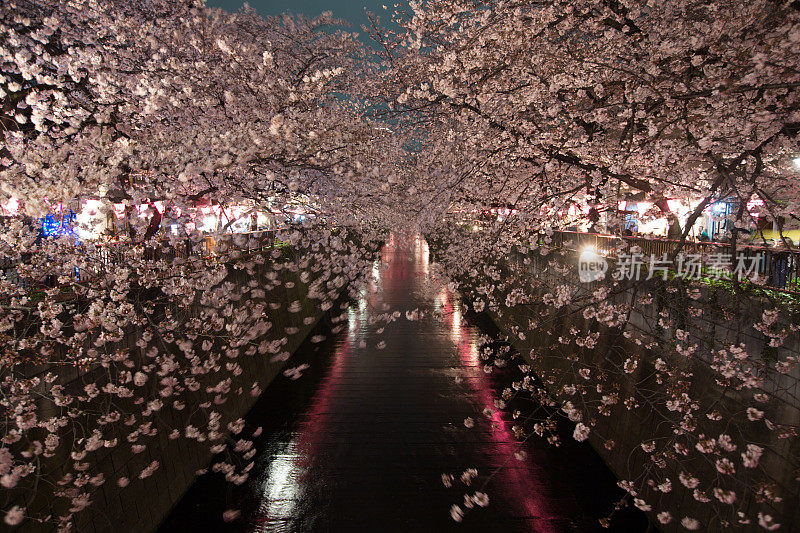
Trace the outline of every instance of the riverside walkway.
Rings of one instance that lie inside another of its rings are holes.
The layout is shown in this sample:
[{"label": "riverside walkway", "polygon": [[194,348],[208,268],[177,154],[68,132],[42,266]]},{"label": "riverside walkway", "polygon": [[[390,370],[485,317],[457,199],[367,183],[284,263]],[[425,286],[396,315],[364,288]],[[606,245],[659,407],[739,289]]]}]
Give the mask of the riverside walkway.
[{"label": "riverside walkway", "polygon": [[[426,531],[594,531],[620,494],[612,474],[588,445],[567,438],[559,449],[537,438],[520,445],[513,435],[511,414],[496,411],[491,422],[480,413],[490,407],[514,377],[514,369],[486,374],[479,356],[479,331],[465,321],[458,297],[430,275],[427,244],[420,238],[390,239],[375,266],[373,283],[351,307],[343,329],[318,345],[307,342],[289,364],[309,363],[309,368],[296,382],[282,376],[267,390],[247,418],[248,425],[264,427],[250,480],[241,487],[233,487],[214,475],[201,476],[162,526],[160,531],[295,531],[299,532]],[[460,524],[450,517],[451,504],[463,505],[464,493],[486,492],[490,505],[467,510]],[[628,511],[612,523],[612,531],[643,531],[647,526],[643,515]],[[378,315],[396,310],[404,314],[391,324],[370,323]],[[232,523],[223,523],[219,517],[225,509],[241,509],[242,515]],[[463,471],[475,468],[478,474],[468,487],[459,479]],[[405,311],[425,310],[422,320],[406,320]],[[454,475],[451,489],[442,484],[441,473]],[[471,430],[462,424],[468,416],[477,421]],[[522,462],[513,456],[520,448],[528,454]]]}]

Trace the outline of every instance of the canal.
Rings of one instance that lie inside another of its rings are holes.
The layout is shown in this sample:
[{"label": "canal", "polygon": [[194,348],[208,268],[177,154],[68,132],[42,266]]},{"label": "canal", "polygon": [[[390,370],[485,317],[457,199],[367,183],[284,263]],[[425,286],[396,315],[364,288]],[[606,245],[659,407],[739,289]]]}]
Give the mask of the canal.
[{"label": "canal", "polygon": [[[306,342],[289,364],[307,363],[309,367],[297,381],[281,376],[266,391],[246,419],[249,426],[265,428],[256,443],[259,451],[249,480],[239,488],[225,482],[219,474],[201,475],[162,525],[161,532],[204,531],[261,531],[324,532],[397,531],[430,532],[602,531],[598,523],[622,495],[614,477],[587,443],[574,442],[566,426],[564,444],[557,448],[536,437],[520,445],[510,428],[514,423],[509,413],[495,410],[491,421],[481,414],[486,407],[493,409],[504,388],[515,378],[513,367],[486,374],[479,356],[482,331],[463,317],[459,298],[431,274],[426,241],[419,238],[390,238],[373,270],[373,281],[348,309],[348,320],[337,334],[331,333],[330,324],[321,324],[315,333],[328,337],[321,343]],[[648,523],[641,512],[625,510],[613,519],[610,530],[632,532],[645,531]],[[487,493],[489,506],[464,508],[464,494]],[[227,509],[241,510],[241,516],[231,523],[222,522],[221,515]],[[460,524],[450,517],[453,503],[466,511]],[[468,469],[478,470],[468,487],[459,478]],[[406,313],[420,308],[426,314],[419,320],[407,320]],[[397,310],[402,317],[388,324],[379,318]],[[454,475],[450,489],[442,481],[442,474]],[[463,424],[468,416],[477,421],[472,429]],[[519,450],[526,452],[523,461],[514,456]]]}]

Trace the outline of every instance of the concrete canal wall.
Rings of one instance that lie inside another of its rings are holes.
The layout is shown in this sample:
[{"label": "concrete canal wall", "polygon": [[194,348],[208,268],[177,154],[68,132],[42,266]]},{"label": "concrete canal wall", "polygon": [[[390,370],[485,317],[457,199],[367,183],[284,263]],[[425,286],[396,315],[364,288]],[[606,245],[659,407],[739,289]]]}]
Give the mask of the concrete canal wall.
[{"label": "concrete canal wall", "polygon": [[[263,391],[280,373],[287,362],[270,362],[271,353],[256,354],[242,355],[235,359],[243,371],[237,377],[229,372],[231,392],[224,403],[215,402],[216,392],[206,391],[207,386],[216,386],[225,375],[219,372],[197,377],[202,387],[196,392],[186,391],[179,398],[187,405],[181,412],[166,407],[157,413],[157,433],[152,436],[141,435],[135,443],[147,445],[143,452],[133,453],[131,445],[123,440],[117,447],[98,449],[91,458],[91,475],[104,474],[105,483],[96,488],[86,485],[92,504],[75,517],[75,530],[85,533],[102,532],[147,532],[155,529],[193,483],[197,470],[209,467],[213,456],[208,442],[201,443],[183,436],[189,423],[207,432],[209,412],[215,411],[221,415],[221,431],[227,433],[226,423],[243,417],[261,396],[251,394],[251,386],[256,381]],[[335,300],[345,292],[350,282],[342,267],[322,279],[320,270],[304,283],[297,269],[273,269],[269,255],[265,254],[267,260],[249,273],[229,267],[227,280],[239,287],[254,279],[261,282],[279,280],[281,285],[267,292],[263,302],[267,308],[266,315],[272,327],[256,340],[269,342],[289,337],[279,351],[294,353],[321,319],[334,320],[342,311],[339,302],[322,310],[318,294],[325,293]],[[64,513],[64,508],[54,504],[48,490],[31,500],[31,494],[16,494],[16,502],[28,507],[30,513],[49,513],[55,517]],[[100,368],[62,374],[59,382],[69,392],[78,393]],[[50,483],[61,478],[71,458],[57,456],[49,461],[46,477]],[[53,524],[26,520],[18,529],[22,531],[53,531]],[[137,351],[136,342],[141,336],[142,331],[131,331],[120,344],[120,348]],[[115,407],[124,413],[141,412],[146,406],[121,401]],[[157,398],[157,377],[154,373],[143,389],[148,389],[144,397]],[[231,360],[223,355],[227,345],[218,343],[209,351],[221,354],[217,364],[224,365]],[[150,477],[142,480],[138,474],[155,460],[161,465]],[[204,307],[198,302],[188,313],[188,317],[200,317]],[[119,477],[127,477],[131,483],[125,488],[117,487]],[[181,432],[180,439],[169,439],[170,428]],[[105,439],[115,432],[104,426]],[[295,328],[297,332],[291,335],[285,333],[286,328]],[[299,302],[299,308],[287,309],[294,302]],[[315,294],[309,295],[309,287],[315,285]],[[49,368],[38,368],[37,373],[44,374]],[[246,430],[237,438],[248,438]],[[203,402],[211,403],[201,409]],[[173,402],[174,396],[164,402]]]},{"label": "concrete canal wall", "polygon": [[[183,438],[170,440],[166,431],[159,431],[156,437],[149,441],[145,453],[131,454],[127,446],[115,450],[107,455],[100,468],[118,477],[125,476],[131,480],[130,485],[121,491],[115,484],[116,477],[112,477],[92,495],[93,505],[78,516],[77,530],[83,532],[109,532],[116,531],[145,532],[154,530],[193,483],[197,470],[208,467],[212,459],[209,444]],[[284,327],[297,327],[299,332],[291,336],[281,351],[295,352],[326,313],[317,308],[318,302],[307,298],[307,286],[301,283],[296,274],[285,272],[281,275],[282,281],[293,281],[297,284],[291,289],[285,289],[285,297],[279,300],[283,307],[269,317],[273,325],[266,340],[274,340],[283,336]],[[244,372],[235,381],[243,389],[241,394],[228,394],[228,400],[222,405],[216,405],[212,408],[222,415],[222,420],[234,420],[244,416],[260,398],[250,394],[250,385],[257,381],[263,390],[280,374],[287,362],[270,363],[268,355],[238,358]],[[167,426],[180,429],[185,428],[193,418],[170,409],[162,419]],[[162,465],[149,479],[138,480],[138,473],[155,459]],[[294,300],[301,301],[302,309],[299,313],[288,313],[285,308]],[[310,325],[303,322],[304,317],[314,317]],[[190,397],[186,402],[189,410],[194,404]]]},{"label": "concrete canal wall", "polygon": [[[650,304],[637,301],[646,290],[632,288],[609,297],[609,304],[634,304],[627,323],[619,329],[611,329],[584,318],[580,312],[561,312],[551,321],[552,309],[540,304],[495,307],[484,311],[528,361],[541,381],[555,383],[558,375],[572,375],[579,366],[590,366],[600,371],[614,368],[614,375],[621,375],[618,390],[620,400],[634,396],[644,409],[627,410],[618,404],[608,417],[590,410],[591,420],[596,424],[589,437],[590,443],[620,479],[641,480],[654,468],[650,455],[641,448],[641,443],[652,440],[664,442],[672,438],[675,417],[655,401],[658,397],[641,391],[657,391],[666,385],[655,382],[652,363],[667,349],[674,348],[676,327],[680,326],[699,347],[696,357],[685,360],[682,370],[691,373],[689,395],[705,407],[717,402],[723,412],[739,413],[742,423],[733,429],[708,420],[703,410],[698,415],[698,433],[716,438],[722,430],[740,436],[738,441],[767,443],[760,463],[767,482],[774,484],[785,499],[773,506],[756,502],[751,491],[744,507],[766,511],[788,530],[800,522],[800,511],[797,479],[800,456],[800,443],[797,438],[777,439],[761,425],[747,422],[743,412],[752,402],[753,390],[735,390],[718,385],[719,375],[709,367],[709,351],[736,344],[744,344],[748,353],[767,362],[800,355],[796,334],[777,350],[769,347],[765,335],[752,327],[761,321],[761,313],[776,306],[766,299],[752,299],[744,312],[729,292],[706,289],[697,300],[678,297],[649,285],[655,295]],[[671,524],[657,527],[665,531],[681,531],[680,518],[690,516],[700,520],[702,530],[717,530],[719,506],[696,501],[691,491],[680,484],[678,476],[682,470],[691,471],[704,482],[700,488],[711,492],[708,481],[717,478],[713,461],[705,461],[695,453],[688,461],[668,461],[651,477],[672,479],[672,492],[662,493],[645,487],[646,500],[658,503],[658,509],[670,511],[675,518]],[[800,376],[796,367],[788,376],[773,370],[761,373],[764,380],[762,390],[773,398],[765,408],[767,418],[774,422],[797,427],[800,422]],[[501,263],[501,269],[514,270],[513,279],[527,278],[543,293],[565,283],[578,289],[579,281],[550,267],[546,261],[530,259],[524,263],[521,255]],[[575,347],[576,360],[568,361],[559,351],[563,346],[559,339],[572,339],[575,330],[599,332],[598,344],[591,349]],[[623,336],[623,332],[646,332],[659,345],[648,349]],[[619,370],[626,358],[636,354],[641,362],[635,372],[623,375]],[[752,484],[757,479],[738,462],[737,482]],[[548,390],[559,402],[577,401],[552,387]],[[585,398],[590,406],[599,404],[601,396],[590,388]],[[798,318],[794,313],[783,313],[781,326],[786,327]],[[738,525],[739,530],[762,530],[755,523],[745,526]],[[533,331],[528,328],[531,321],[547,325]],[[674,318],[676,308],[685,319],[676,325]],[[658,321],[666,316],[673,317],[663,328]],[[468,286],[461,290],[474,297],[474,288]],[[741,502],[744,492],[739,485],[737,492]],[[615,443],[612,449],[605,447],[609,439]],[[702,314],[691,314],[691,308],[702,310]],[[525,340],[517,334],[525,331]]]}]

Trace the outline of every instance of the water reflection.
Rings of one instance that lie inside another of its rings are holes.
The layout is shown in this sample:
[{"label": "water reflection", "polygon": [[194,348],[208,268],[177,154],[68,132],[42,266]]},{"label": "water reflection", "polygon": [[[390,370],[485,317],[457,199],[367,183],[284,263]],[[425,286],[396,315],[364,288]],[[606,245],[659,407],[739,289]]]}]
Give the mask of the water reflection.
[{"label": "water reflection", "polygon": [[[494,406],[512,377],[512,369],[485,374],[479,354],[479,332],[465,321],[458,297],[431,275],[428,245],[422,238],[391,236],[372,272],[373,278],[357,302],[348,309],[348,326],[318,352],[308,344],[294,357],[313,365],[297,383],[281,378],[270,387],[247,418],[249,425],[265,425],[253,476],[245,488],[231,489],[209,475],[200,479],[162,529],[166,531],[228,528],[258,531],[585,531],[597,530],[597,519],[618,494],[614,479],[587,445],[571,442],[558,450],[538,441],[519,444],[510,429],[514,422]],[[457,483],[449,490],[440,483],[441,473],[459,474],[468,468],[476,468],[492,501],[488,508],[470,511],[461,525],[451,521],[448,508],[476,490]],[[239,523],[224,525],[214,513],[231,506],[244,510]],[[406,320],[405,311],[423,309],[428,314],[419,321]],[[376,318],[398,310],[402,317],[388,325]],[[623,531],[636,531],[643,524],[634,520],[619,526]],[[468,415],[479,421],[469,430],[461,423]],[[528,459],[520,462],[513,456],[519,448],[527,452]],[[489,421],[479,413],[487,407],[495,411]]]}]

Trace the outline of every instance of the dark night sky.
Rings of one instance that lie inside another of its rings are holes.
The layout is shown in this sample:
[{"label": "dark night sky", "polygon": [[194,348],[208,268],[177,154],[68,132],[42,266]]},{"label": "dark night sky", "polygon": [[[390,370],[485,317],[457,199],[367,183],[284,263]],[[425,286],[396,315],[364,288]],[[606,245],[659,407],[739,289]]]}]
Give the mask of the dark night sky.
[{"label": "dark night sky", "polygon": [[[285,12],[300,13],[309,16],[315,16],[325,11],[331,11],[334,16],[349,21],[352,25],[349,31],[361,32],[361,25],[367,23],[366,10],[380,15],[382,22],[388,22],[394,5],[399,0],[249,0],[248,3],[261,14],[265,16],[281,14]],[[229,12],[236,12],[242,5],[245,0],[207,0],[207,5],[211,7],[220,7]],[[382,5],[386,5],[389,10],[384,10]],[[407,4],[403,0],[402,5]]]}]

